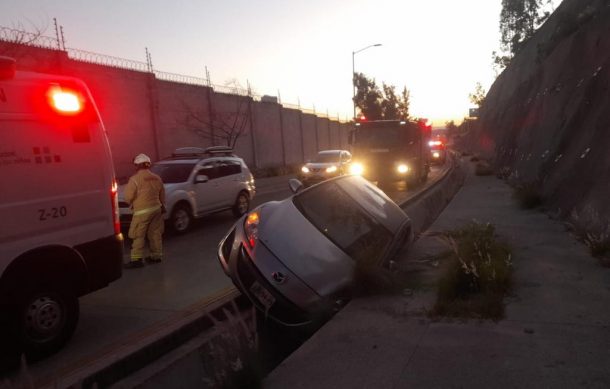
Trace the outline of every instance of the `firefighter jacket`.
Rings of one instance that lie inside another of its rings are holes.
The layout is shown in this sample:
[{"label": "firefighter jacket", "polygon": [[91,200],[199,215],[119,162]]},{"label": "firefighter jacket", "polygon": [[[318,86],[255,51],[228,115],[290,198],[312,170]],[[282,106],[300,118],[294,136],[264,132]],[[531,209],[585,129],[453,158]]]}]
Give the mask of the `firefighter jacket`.
[{"label": "firefighter jacket", "polygon": [[165,193],[163,183],[160,177],[147,169],[140,169],[137,173],[130,177],[128,184],[126,186],[124,194],[125,201],[129,203],[132,207],[134,216],[140,215],[152,212],[165,207]]}]

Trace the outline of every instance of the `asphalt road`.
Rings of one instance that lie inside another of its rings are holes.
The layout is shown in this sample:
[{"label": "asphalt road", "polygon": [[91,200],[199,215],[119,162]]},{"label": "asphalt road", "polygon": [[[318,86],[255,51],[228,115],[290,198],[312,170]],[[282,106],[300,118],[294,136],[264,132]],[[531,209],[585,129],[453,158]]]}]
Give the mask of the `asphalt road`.
[{"label": "asphalt road", "polygon": [[[59,353],[29,367],[29,372],[36,381],[54,382],[51,377],[60,377],[65,373],[84,365],[93,363],[102,356],[112,357],[113,348],[128,343],[150,329],[154,324],[180,314],[191,306],[199,305],[233,285],[222,271],[216,256],[218,242],[236,220],[229,211],[209,216],[195,222],[193,229],[181,236],[167,234],[164,238],[165,261],[161,264],[149,265],[143,268],[125,270],[122,277],[108,287],[80,299],[81,309],[80,321],[72,339]],[[265,202],[290,197],[286,176],[260,180],[252,207]],[[399,204],[425,186],[409,190],[402,182],[381,188]],[[431,173],[429,182],[439,175],[441,169],[437,167]],[[128,257],[130,244],[126,244],[125,261]]]}]

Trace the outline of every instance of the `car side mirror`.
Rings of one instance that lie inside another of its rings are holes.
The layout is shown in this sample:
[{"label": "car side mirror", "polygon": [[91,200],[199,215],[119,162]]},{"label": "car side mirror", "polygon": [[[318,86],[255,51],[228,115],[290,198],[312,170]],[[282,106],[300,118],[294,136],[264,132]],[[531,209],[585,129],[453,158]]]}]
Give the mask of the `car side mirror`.
[{"label": "car side mirror", "polygon": [[198,183],[205,183],[209,181],[209,177],[206,175],[201,174],[196,176],[195,181],[196,185]]},{"label": "car side mirror", "polygon": [[296,194],[297,193],[302,190],[304,186],[302,182],[297,179],[290,179],[288,182],[289,187],[292,192]]}]

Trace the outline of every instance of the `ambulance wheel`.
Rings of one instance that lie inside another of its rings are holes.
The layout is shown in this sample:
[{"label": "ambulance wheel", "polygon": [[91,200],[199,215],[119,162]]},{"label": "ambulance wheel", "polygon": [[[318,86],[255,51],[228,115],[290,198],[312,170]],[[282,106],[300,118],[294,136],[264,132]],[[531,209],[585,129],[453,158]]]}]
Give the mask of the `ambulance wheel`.
[{"label": "ambulance wheel", "polygon": [[18,340],[23,351],[29,361],[35,361],[54,353],[64,346],[74,333],[79,318],[79,305],[78,298],[71,292],[62,290],[56,287],[40,285],[32,288],[23,295],[16,307],[15,318],[19,335]]}]

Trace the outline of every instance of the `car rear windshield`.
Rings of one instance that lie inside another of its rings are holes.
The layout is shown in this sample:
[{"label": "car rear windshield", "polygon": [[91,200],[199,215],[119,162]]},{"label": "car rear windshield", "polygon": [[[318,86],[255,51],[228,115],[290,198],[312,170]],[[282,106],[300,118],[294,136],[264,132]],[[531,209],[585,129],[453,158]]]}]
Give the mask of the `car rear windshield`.
[{"label": "car rear windshield", "polygon": [[340,155],[339,153],[325,153],[321,154],[318,154],[315,158],[313,162],[321,163],[338,162],[339,162],[340,158],[339,159]]},{"label": "car rear windshield", "polygon": [[181,183],[187,181],[195,165],[194,163],[185,163],[183,164],[156,164],[152,166],[151,171],[156,174],[159,175],[164,183]]},{"label": "car rear windshield", "polygon": [[349,255],[353,259],[358,262],[377,263],[392,239],[391,233],[379,223],[366,214],[359,204],[337,185],[330,182],[311,189],[293,198],[296,206],[305,217],[325,236]]}]

